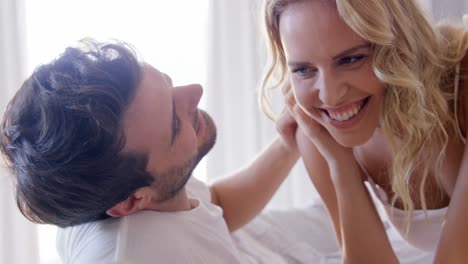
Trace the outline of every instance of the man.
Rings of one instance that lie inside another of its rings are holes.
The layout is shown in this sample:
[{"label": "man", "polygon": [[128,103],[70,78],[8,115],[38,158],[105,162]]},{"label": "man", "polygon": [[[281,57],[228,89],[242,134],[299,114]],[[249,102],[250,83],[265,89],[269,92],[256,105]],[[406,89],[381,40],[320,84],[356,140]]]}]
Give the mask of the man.
[{"label": "man", "polygon": [[254,218],[265,206],[297,160],[298,154],[294,142],[295,126],[286,115],[278,124],[286,140],[277,139],[247,167],[209,187],[191,177],[193,169],[215,143],[216,129],[210,115],[197,108],[203,89],[198,85],[173,87],[170,77],[147,64],[138,61],[130,49],[122,44],[88,43],[85,47],[69,48],[57,59],[38,68],[25,82],[8,106],[2,123],[0,147],[15,178],[16,198],[21,212],[33,222],[53,224],[60,227],[57,247],[64,263],[283,263],[295,258],[286,254],[305,254],[301,263],[309,263],[314,260],[306,254],[312,250],[301,246],[302,253],[292,246],[305,241],[293,241],[282,246],[284,253],[273,246],[266,246],[253,235],[243,230],[237,235],[230,234]]}]

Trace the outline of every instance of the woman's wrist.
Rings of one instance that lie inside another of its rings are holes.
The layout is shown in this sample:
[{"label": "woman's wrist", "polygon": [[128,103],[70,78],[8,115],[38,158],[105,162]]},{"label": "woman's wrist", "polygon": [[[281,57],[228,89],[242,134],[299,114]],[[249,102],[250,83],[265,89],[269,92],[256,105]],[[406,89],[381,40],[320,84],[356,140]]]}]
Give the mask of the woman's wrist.
[{"label": "woman's wrist", "polygon": [[342,160],[340,161],[329,162],[329,169],[331,178],[334,185],[336,189],[346,188],[354,182],[362,182],[361,171],[355,160]]},{"label": "woman's wrist", "polygon": [[337,169],[342,170],[343,168],[352,167],[356,166],[356,163],[354,155],[351,149],[342,149],[345,151],[338,151],[334,153],[328,153],[329,155],[324,156],[327,161],[328,164],[330,169]]},{"label": "woman's wrist", "polygon": [[279,137],[276,139],[278,146],[278,148],[286,155],[294,159],[298,159],[300,155],[299,151],[297,147],[297,146],[292,145],[285,140],[284,138]]}]

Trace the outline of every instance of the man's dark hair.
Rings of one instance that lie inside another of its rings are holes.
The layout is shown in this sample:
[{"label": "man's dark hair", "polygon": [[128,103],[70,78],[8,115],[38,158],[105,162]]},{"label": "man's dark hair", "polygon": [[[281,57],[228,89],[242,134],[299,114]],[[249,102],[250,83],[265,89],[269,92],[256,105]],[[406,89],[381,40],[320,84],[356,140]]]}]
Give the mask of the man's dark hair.
[{"label": "man's dark hair", "polygon": [[124,113],[133,98],[141,79],[141,67],[134,53],[125,43],[100,43],[88,41],[83,47],[69,47],[58,58],[47,64],[38,67],[24,83],[7,107],[0,129],[0,148],[13,175],[17,205],[24,216],[34,222],[52,224],[63,227],[109,218],[105,211],[130,196],[137,189],[151,184],[153,178],[146,172],[147,156],[123,153],[125,138],[122,122]]}]

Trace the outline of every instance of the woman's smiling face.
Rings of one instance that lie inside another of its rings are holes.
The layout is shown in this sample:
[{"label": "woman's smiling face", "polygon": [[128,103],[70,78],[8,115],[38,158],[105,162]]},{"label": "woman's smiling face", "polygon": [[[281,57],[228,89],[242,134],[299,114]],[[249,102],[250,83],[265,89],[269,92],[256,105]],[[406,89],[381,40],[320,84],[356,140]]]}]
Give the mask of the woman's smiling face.
[{"label": "woman's smiling face", "polygon": [[321,1],[303,1],[291,5],[282,13],[279,26],[281,39],[290,75],[291,82],[296,98],[297,103],[327,129],[337,142],[344,146],[351,147],[365,143],[373,134],[379,123],[380,115],[384,99],[384,88],[381,82],[376,77],[372,67],[372,46],[352,30],[339,16],[334,3]]}]

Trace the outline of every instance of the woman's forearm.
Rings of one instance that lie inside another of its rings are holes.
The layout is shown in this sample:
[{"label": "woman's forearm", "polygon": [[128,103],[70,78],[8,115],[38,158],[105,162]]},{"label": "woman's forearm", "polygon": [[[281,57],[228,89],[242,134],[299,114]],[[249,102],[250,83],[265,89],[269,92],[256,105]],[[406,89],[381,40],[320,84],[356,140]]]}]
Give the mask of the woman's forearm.
[{"label": "woman's forearm", "polygon": [[248,222],[262,210],[271,198],[299,158],[298,152],[289,150],[279,138],[278,138],[251,163],[245,168],[236,172],[232,175],[220,180],[212,185],[211,189],[212,193],[215,198],[213,202],[223,208],[223,215],[230,231],[234,231]]},{"label": "woman's forearm", "polygon": [[360,176],[360,170],[356,163],[351,163],[347,166],[344,164],[330,165],[330,171],[337,196],[339,216],[340,216],[341,235],[344,263],[399,263],[397,258],[392,248],[382,222],[367,190]]}]

